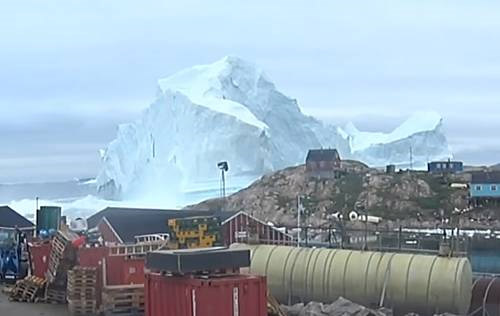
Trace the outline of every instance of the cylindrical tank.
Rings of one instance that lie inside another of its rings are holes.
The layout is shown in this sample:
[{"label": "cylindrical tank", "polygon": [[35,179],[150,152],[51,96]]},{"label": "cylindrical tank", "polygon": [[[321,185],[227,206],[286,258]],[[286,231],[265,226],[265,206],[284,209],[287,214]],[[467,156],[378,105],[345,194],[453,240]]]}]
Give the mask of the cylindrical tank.
[{"label": "cylindrical tank", "polygon": [[38,233],[43,230],[48,232],[51,231],[57,231],[59,228],[61,217],[61,207],[53,206],[41,206],[39,210],[37,210],[37,216],[36,220],[37,228],[36,228]]},{"label": "cylindrical tank", "polygon": [[331,303],[341,296],[360,304],[370,307],[379,306],[380,302],[386,307],[393,308],[397,314],[415,312],[425,315],[447,312],[464,315],[468,311],[471,299],[472,273],[469,261],[465,258],[443,257],[424,255],[331,249],[300,248],[284,246],[258,245],[237,245],[233,248],[249,248],[252,252],[250,273],[267,276],[269,290],[277,299],[286,304],[314,301]]},{"label": "cylindrical tank", "polygon": [[484,315],[493,316],[500,316],[500,277],[480,277],[475,279],[473,284],[471,306],[470,305],[469,315],[475,315],[480,316]]}]

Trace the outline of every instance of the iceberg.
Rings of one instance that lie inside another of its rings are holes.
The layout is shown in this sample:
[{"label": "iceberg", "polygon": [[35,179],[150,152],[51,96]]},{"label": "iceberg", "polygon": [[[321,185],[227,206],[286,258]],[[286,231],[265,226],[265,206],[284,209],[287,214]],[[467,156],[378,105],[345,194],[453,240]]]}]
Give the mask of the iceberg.
[{"label": "iceberg", "polygon": [[411,164],[417,168],[424,168],[429,161],[447,159],[453,156],[443,131],[443,118],[436,112],[428,111],[430,112],[416,112],[398,127],[390,133],[366,132],[359,131],[353,123],[349,123],[344,127],[343,132],[349,140],[349,144],[353,157],[366,163],[372,166],[383,166],[389,164],[394,164],[403,167],[407,167]]},{"label": "iceberg", "polygon": [[407,150],[411,144],[415,150],[415,158],[422,160],[447,156],[449,152],[447,143],[440,127],[443,120],[437,115],[424,114],[411,118],[390,134],[361,132],[352,124],[342,128],[324,123],[312,117],[303,114],[297,101],[282,93],[259,67],[238,57],[228,56],[212,64],[195,66],[159,80],[156,98],[135,122],[119,125],[117,136],[101,153],[102,167],[96,179],[101,196],[114,199],[177,200],[180,204],[197,202],[183,200],[186,194],[195,191],[204,192],[204,197],[217,194],[220,171],[216,166],[219,161],[229,161],[231,190],[240,189],[265,173],[303,163],[308,150],[312,148],[336,148],[343,158],[356,158],[375,166],[408,161]]}]

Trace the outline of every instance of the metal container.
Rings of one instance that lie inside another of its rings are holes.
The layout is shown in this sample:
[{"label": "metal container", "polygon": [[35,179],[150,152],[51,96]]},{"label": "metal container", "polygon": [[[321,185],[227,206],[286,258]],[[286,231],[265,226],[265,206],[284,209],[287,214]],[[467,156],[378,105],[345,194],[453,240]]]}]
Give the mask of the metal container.
[{"label": "metal container", "polygon": [[474,280],[472,292],[472,297],[470,309],[468,314],[472,316],[473,315],[482,316],[486,315],[491,316],[500,316],[500,277],[481,277]]},{"label": "metal container", "polygon": [[267,316],[267,292],[265,277],[241,275],[209,278],[180,277],[176,276],[165,276],[157,274],[147,274],[145,288],[145,316],[152,316],[238,316]]},{"label": "metal container", "polygon": [[252,252],[250,273],[267,276],[270,292],[282,303],[288,304],[313,301],[331,303],[341,296],[360,304],[371,307],[380,305],[395,309],[396,314],[415,312],[425,315],[448,312],[458,314],[464,314],[468,311],[471,299],[472,275],[470,264],[466,258],[455,258],[398,253],[390,253],[333,249],[319,249],[261,245],[254,246],[242,245],[232,245],[238,248],[249,248]]},{"label": "metal container", "polygon": [[250,266],[250,251],[243,249],[231,249],[220,247],[213,248],[172,250],[158,250],[147,253],[146,262],[146,267],[155,272],[168,272],[184,274],[199,271],[232,270],[237,270],[242,267],[246,267]]},{"label": "metal container", "polygon": [[145,258],[143,257],[130,258],[125,256],[108,256],[106,259],[106,285],[115,286],[121,285],[144,284],[145,282],[145,275],[144,271],[145,267]]},{"label": "metal container", "polygon": [[37,231],[38,234],[43,230],[47,232],[51,232],[55,231],[56,232],[59,228],[61,217],[61,207],[51,206],[41,206],[39,210],[37,210],[37,215],[36,219]]},{"label": "metal container", "polygon": [[42,278],[45,278],[45,275],[48,270],[50,252],[51,250],[51,245],[48,241],[43,243],[39,243],[31,245],[30,250],[30,254],[32,267],[33,271],[32,270],[32,275]]}]

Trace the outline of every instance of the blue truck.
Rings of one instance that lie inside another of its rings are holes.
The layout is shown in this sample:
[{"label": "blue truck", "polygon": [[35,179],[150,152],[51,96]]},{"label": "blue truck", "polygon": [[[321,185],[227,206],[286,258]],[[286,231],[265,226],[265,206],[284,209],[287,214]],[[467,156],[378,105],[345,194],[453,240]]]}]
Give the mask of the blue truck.
[{"label": "blue truck", "polygon": [[14,282],[19,279],[23,279],[27,274],[29,265],[27,252],[28,248],[25,234],[18,230],[6,229],[0,229],[0,281],[10,281]]}]

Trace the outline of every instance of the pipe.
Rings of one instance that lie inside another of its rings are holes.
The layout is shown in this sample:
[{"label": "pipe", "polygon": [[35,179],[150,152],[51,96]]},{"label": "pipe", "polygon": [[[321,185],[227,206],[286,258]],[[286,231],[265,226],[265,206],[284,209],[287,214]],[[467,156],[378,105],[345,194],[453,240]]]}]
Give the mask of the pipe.
[{"label": "pipe", "polygon": [[269,290],[281,303],[290,304],[298,302],[306,303],[312,301],[331,303],[341,296],[368,307],[384,306],[393,309],[397,315],[412,312],[427,315],[446,312],[463,315],[467,313],[471,301],[472,273],[469,261],[465,258],[447,257],[414,254],[390,253],[336,249],[319,249],[264,245],[250,245],[234,244],[232,248],[246,248],[252,251],[250,273],[267,276]]}]

